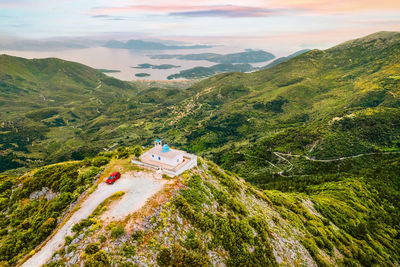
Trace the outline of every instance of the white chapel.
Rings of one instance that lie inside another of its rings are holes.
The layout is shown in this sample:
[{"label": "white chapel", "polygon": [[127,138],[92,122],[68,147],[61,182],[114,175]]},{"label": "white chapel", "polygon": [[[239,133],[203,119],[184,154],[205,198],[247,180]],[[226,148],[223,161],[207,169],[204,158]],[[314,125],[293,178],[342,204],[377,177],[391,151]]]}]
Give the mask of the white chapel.
[{"label": "white chapel", "polygon": [[154,144],[155,144],[154,147],[149,150],[146,154],[149,160],[154,161],[158,163],[166,164],[174,167],[179,165],[179,164],[183,162],[183,156],[184,152],[179,150],[172,149],[166,144],[163,145],[161,140],[157,139]]},{"label": "white chapel", "polygon": [[160,170],[166,174],[171,176],[175,176],[180,174],[187,170],[197,166],[197,156],[193,154],[190,154],[184,151],[170,148],[167,144],[163,144],[161,140],[157,139],[154,143],[154,147],[145,152],[137,159],[131,159],[131,163],[155,169]]}]

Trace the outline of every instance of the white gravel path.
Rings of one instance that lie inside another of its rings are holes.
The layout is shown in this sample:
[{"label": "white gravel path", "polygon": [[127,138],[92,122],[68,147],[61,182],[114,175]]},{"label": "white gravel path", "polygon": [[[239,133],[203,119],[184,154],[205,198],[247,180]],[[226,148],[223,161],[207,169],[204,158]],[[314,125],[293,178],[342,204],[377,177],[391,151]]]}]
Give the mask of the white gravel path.
[{"label": "white gravel path", "polygon": [[97,189],[81,203],[81,208],[74,213],[62,227],[38,252],[25,262],[22,266],[27,267],[37,267],[41,266],[47,262],[57,250],[61,248],[64,244],[65,237],[72,234],[71,230],[72,226],[81,220],[87,218],[101,202],[116,192],[121,191],[125,191],[126,192],[119,202],[117,206],[118,207],[108,211],[103,215],[113,220],[118,220],[123,218],[143,206],[148,198],[149,198],[161,189],[165,183],[165,180],[162,180],[160,174],[146,172],[124,173],[120,179],[116,181],[113,185],[109,185],[104,182],[100,183]]}]

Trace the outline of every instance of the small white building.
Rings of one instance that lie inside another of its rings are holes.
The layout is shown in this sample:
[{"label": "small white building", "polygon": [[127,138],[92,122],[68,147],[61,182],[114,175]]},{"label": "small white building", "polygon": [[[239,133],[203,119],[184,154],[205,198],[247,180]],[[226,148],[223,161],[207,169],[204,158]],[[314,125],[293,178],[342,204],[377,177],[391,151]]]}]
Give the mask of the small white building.
[{"label": "small white building", "polygon": [[145,152],[140,156],[138,160],[134,159],[130,161],[135,164],[155,169],[160,170],[168,175],[174,176],[179,175],[185,171],[197,166],[197,156],[186,152],[181,150],[172,149],[166,144],[163,145],[161,141],[158,138],[151,149]]},{"label": "small white building", "polygon": [[158,138],[155,142],[155,146],[149,150],[146,154],[149,160],[154,161],[158,163],[166,164],[171,166],[174,167],[178,166],[179,164],[183,162],[183,151],[172,149],[166,144],[162,145],[162,140],[161,142]]}]

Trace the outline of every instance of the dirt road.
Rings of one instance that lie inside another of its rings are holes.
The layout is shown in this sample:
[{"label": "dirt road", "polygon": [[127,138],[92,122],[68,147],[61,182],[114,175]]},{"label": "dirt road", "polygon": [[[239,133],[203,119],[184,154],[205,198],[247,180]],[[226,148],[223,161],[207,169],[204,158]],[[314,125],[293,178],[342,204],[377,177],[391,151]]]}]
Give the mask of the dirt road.
[{"label": "dirt road", "polygon": [[161,174],[159,174],[148,172],[136,172],[134,173],[127,173],[122,175],[121,178],[112,185],[109,185],[104,182],[100,183],[97,189],[80,204],[81,208],[74,213],[68,220],[44,246],[38,252],[25,262],[22,266],[27,267],[39,267],[46,263],[57,250],[61,248],[64,244],[65,237],[72,234],[71,230],[72,226],[81,220],[87,218],[101,202],[116,192],[121,191],[126,192],[118,204],[118,209],[106,212],[108,218],[112,218],[113,220],[122,219],[126,216],[135,211],[145,204],[146,200],[160,190],[167,181],[161,179]]}]

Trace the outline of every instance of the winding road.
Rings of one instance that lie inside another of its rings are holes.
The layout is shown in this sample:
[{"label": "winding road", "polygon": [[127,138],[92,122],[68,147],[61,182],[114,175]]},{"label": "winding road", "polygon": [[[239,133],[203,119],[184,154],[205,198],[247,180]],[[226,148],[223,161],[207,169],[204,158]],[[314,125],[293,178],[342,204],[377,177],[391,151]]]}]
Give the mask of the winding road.
[{"label": "winding road", "polygon": [[284,171],[288,172],[292,170],[294,166],[293,165],[285,156],[288,157],[295,157],[297,158],[302,157],[310,161],[319,162],[328,162],[339,161],[348,159],[352,158],[356,158],[364,156],[375,155],[396,154],[400,154],[400,151],[392,151],[380,152],[364,153],[356,155],[350,156],[342,157],[331,159],[320,159],[310,158],[310,157],[306,155],[302,155],[285,153],[274,151],[272,153],[279,158],[286,162],[291,166],[288,170],[281,169],[283,168],[277,166],[271,162],[267,160],[260,157],[250,155],[237,151],[236,154],[240,154],[249,157],[251,157],[259,159],[264,160],[271,165],[276,168],[280,170],[281,171],[275,173],[285,177],[290,177],[295,175],[284,175]]},{"label": "winding road", "polygon": [[71,230],[74,225],[83,219],[88,218],[100,203],[113,194],[119,191],[126,192],[123,197],[119,200],[118,209],[108,214],[113,219],[122,219],[126,216],[142,207],[150,197],[162,189],[166,181],[161,179],[161,173],[143,172],[128,173],[122,174],[121,178],[112,185],[109,185],[104,182],[100,183],[97,189],[79,204],[80,208],[68,218],[64,225],[57,231],[45,245],[22,265],[24,267],[37,267],[41,266],[51,259],[52,255],[64,245],[65,237],[72,234]]}]

